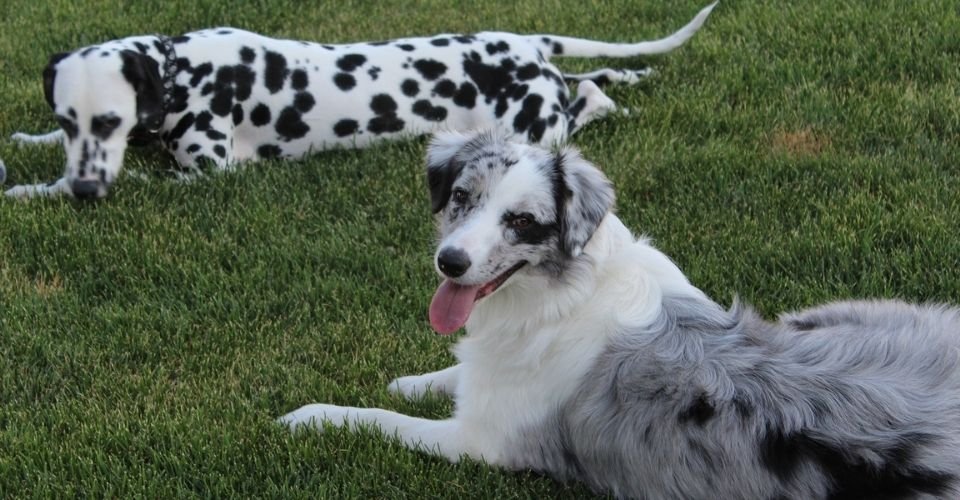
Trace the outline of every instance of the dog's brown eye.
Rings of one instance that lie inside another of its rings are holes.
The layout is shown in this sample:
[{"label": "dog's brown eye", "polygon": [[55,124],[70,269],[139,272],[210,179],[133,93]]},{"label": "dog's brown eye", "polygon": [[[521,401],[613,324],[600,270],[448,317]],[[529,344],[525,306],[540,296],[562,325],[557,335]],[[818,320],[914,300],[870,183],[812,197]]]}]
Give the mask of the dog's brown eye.
[{"label": "dog's brown eye", "polygon": [[468,201],[469,195],[465,190],[461,189],[455,189],[452,194],[452,201],[455,203],[460,204],[464,203]]},{"label": "dog's brown eye", "polygon": [[513,229],[523,229],[528,227],[532,222],[530,218],[526,216],[517,216],[510,219],[509,226]]}]

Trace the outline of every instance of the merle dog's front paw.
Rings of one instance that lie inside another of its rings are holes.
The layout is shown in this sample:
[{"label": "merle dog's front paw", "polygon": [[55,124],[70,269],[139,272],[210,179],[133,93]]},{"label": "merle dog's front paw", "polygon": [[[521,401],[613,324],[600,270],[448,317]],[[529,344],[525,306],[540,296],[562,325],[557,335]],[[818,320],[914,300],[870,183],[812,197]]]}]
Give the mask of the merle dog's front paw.
[{"label": "merle dog's front paw", "polygon": [[292,430],[297,430],[309,426],[314,428],[319,431],[323,431],[323,422],[327,422],[337,427],[345,425],[346,421],[347,412],[346,408],[334,405],[317,403],[303,406],[296,410],[278,418],[275,422],[288,427]]}]

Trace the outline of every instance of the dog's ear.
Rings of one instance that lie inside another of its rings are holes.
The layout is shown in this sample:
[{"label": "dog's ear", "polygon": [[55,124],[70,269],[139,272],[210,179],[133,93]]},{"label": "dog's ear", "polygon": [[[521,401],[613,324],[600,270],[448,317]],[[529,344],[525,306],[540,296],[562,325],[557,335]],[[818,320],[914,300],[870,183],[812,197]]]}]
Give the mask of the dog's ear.
[{"label": "dog's ear", "polygon": [[465,145],[475,138],[475,135],[468,135],[456,132],[442,132],[434,135],[428,147],[426,158],[427,168],[427,178],[431,199],[431,207],[434,214],[440,212],[446,205],[451,194],[452,185],[460,173],[463,167],[455,158]]},{"label": "dog's ear", "polygon": [[43,71],[43,86],[45,98],[51,109],[55,109],[55,105],[53,97],[54,85],[57,73],[56,66],[60,61],[70,55],[71,52],[54,53],[50,58],[48,64]]},{"label": "dog's ear", "polygon": [[163,102],[163,86],[157,61],[152,58],[133,50],[123,50],[120,54],[123,64],[121,71],[126,80],[130,83],[136,94],[138,125],[152,131],[160,128],[164,117]]},{"label": "dog's ear", "polygon": [[610,182],[599,169],[584,159],[576,149],[568,147],[553,155],[558,183],[554,187],[561,233],[560,238],[561,250],[570,257],[579,256],[601,222],[613,205],[615,197],[613,188]]}]

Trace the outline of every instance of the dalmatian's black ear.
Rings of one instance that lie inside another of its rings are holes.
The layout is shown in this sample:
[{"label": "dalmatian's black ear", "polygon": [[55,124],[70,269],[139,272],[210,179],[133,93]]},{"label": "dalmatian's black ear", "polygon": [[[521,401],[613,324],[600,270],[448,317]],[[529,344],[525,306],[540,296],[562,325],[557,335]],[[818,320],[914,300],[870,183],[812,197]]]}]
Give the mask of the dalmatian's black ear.
[{"label": "dalmatian's black ear", "polygon": [[157,130],[161,127],[164,116],[163,103],[163,86],[159,71],[159,64],[152,58],[133,50],[124,50],[120,53],[123,63],[121,71],[123,75],[133,88],[136,94],[138,125],[150,131]]},{"label": "dalmatian's black ear", "polygon": [[611,183],[599,169],[584,159],[576,149],[567,147],[555,154],[554,158],[557,177],[563,181],[555,189],[555,194],[561,231],[560,240],[561,250],[570,257],[577,257],[582,253],[583,249],[603,219],[613,206],[615,198],[614,191]]},{"label": "dalmatian's black ear", "polygon": [[455,161],[457,154],[471,141],[475,138],[476,134],[465,134],[457,132],[442,132],[434,135],[428,147],[426,160],[427,166],[427,179],[431,197],[431,204],[432,212],[436,214],[446,206],[451,194],[452,185],[462,170],[463,166],[460,162]]},{"label": "dalmatian's black ear", "polygon": [[54,85],[57,73],[56,66],[60,61],[70,55],[71,55],[71,52],[54,53],[50,58],[48,64],[43,71],[43,86],[45,98],[51,109],[55,109],[55,103],[53,97]]}]

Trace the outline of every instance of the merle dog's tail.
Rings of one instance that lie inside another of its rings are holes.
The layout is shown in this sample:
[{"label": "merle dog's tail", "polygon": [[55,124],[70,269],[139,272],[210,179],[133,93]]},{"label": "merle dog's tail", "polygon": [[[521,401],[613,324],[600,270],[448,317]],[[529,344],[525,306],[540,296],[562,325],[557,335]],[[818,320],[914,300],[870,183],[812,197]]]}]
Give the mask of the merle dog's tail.
[{"label": "merle dog's tail", "polygon": [[681,46],[693,36],[702,26],[718,2],[716,1],[703,9],[686,25],[668,37],[656,40],[633,43],[614,43],[569,37],[549,35],[532,35],[528,37],[531,42],[541,47],[541,52],[545,58],[565,56],[574,57],[630,57],[665,53],[673,50]]}]

